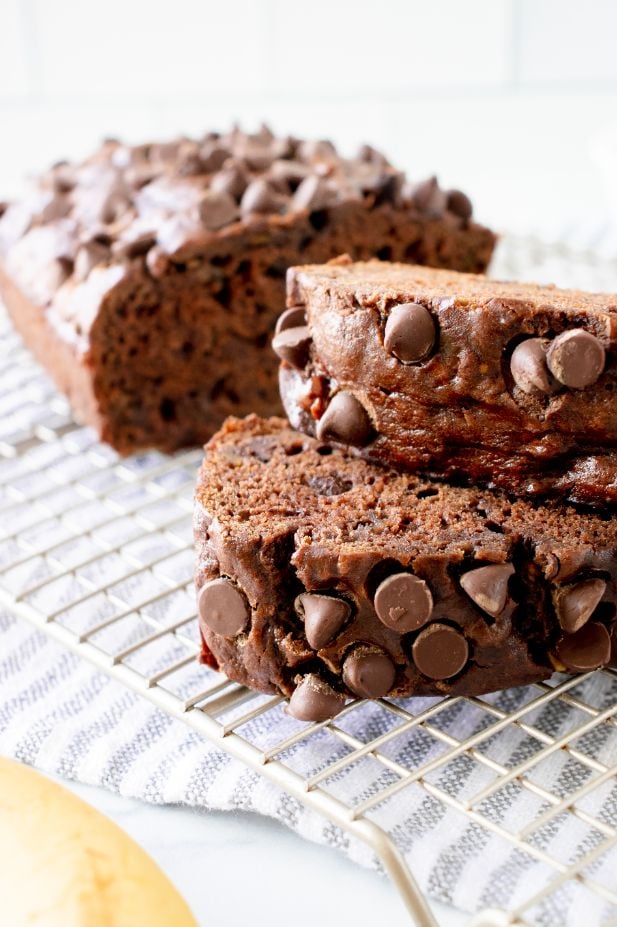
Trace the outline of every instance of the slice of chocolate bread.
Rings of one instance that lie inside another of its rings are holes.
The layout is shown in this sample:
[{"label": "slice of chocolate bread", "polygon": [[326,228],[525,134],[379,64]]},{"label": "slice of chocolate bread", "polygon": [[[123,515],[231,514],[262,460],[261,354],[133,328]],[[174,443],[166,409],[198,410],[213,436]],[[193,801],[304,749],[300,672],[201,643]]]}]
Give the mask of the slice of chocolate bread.
[{"label": "slice of chocolate bread", "polygon": [[557,669],[577,674],[609,663],[615,632],[617,592],[617,521],[563,507],[508,500],[503,494],[486,490],[450,487],[368,463],[344,449],[331,447],[292,430],[283,420],[249,416],[246,420],[230,419],[208,445],[197,485],[194,527],[197,550],[196,580],[204,661],[253,688],[291,696],[291,712],[301,719],[320,720],[338,712],[347,696],[477,694],[547,678]]},{"label": "slice of chocolate bread", "polygon": [[617,295],[586,293],[525,284],[497,282],[483,277],[382,262],[353,263],[342,260],[325,265],[294,268],[288,277],[288,305],[296,308],[282,317],[274,345],[282,360],[280,379],[284,407],[294,427],[325,440],[353,445],[365,457],[448,480],[500,487],[516,495],[552,496],[598,506],[617,504]]},{"label": "slice of chocolate bread", "polygon": [[200,139],[129,147],[111,140],[82,164],[60,163],[43,176],[27,198],[9,207],[0,221],[0,289],[19,332],[73,404],[75,414],[121,452],[152,446],[165,450],[204,442],[226,414],[252,410],[264,413],[279,409],[276,364],[269,343],[283,299],[286,267],[301,260],[324,261],[346,251],[358,258],[378,256],[469,270],[485,269],[494,245],[494,234],[471,221],[471,205],[460,191],[442,192],[434,179],[414,187],[375,150],[365,146],[355,159],[343,159],[329,143],[275,137],[266,128],[253,135],[234,130],[226,135],[209,134]]}]

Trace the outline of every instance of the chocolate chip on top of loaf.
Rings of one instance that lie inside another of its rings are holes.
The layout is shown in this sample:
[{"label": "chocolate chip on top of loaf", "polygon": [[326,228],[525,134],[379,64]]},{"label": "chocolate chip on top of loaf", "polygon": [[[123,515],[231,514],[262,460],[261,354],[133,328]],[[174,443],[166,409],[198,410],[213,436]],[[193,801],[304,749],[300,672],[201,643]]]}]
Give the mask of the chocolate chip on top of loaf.
[{"label": "chocolate chip on top of loaf", "polygon": [[284,407],[293,426],[324,441],[351,445],[371,460],[444,478],[499,487],[517,495],[548,496],[598,506],[617,504],[617,407],[613,399],[617,383],[617,294],[602,294],[490,280],[486,277],[384,262],[337,261],[327,265],[292,268],[288,277],[288,306],[284,330],[272,343],[281,360],[280,383]]},{"label": "chocolate chip on top of loaf", "polygon": [[290,713],[303,720],[322,721],[342,710],[346,698],[446,694],[473,695],[548,678],[556,669],[574,674],[601,667],[617,659],[617,521],[554,504],[541,505],[482,489],[453,487],[371,464],[352,452],[297,433],[282,420],[230,419],[208,445],[197,485],[194,529],[197,552],[196,580],[203,660],[255,689],[290,696]]},{"label": "chocolate chip on top of loaf", "polygon": [[[18,331],[72,402],[77,418],[97,429],[101,437],[123,452],[151,446],[166,450],[204,442],[228,413],[270,413],[280,408],[276,378],[276,359],[269,348],[275,322],[283,303],[285,270],[300,260],[325,261],[347,252],[359,259],[378,256],[468,270],[484,270],[496,243],[494,233],[472,221],[468,199],[458,191],[442,191],[434,179],[414,186],[376,150],[366,145],[352,158],[342,157],[330,142],[277,137],[263,126],[258,132],[209,133],[200,138],[129,146],[111,139],[83,163],[60,162],[37,181],[26,198],[0,210],[0,289]],[[305,355],[307,340],[296,333],[281,336],[279,349],[297,364]]]}]

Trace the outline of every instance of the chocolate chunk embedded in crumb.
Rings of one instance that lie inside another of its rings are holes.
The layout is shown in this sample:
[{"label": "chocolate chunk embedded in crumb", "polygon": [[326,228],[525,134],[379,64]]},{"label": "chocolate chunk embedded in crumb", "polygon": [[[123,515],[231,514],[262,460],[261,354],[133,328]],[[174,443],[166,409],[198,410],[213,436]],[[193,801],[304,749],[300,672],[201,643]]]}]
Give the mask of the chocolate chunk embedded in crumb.
[{"label": "chocolate chunk embedded in crumb", "polygon": [[583,389],[595,383],[603,372],[605,364],[605,350],[600,341],[592,334],[583,330],[565,331],[557,336],[548,347],[547,356],[547,364],[550,371],[559,382],[570,388]]},{"label": "chocolate chunk embedded in crumb", "polygon": [[404,363],[413,363],[425,359],[431,352],[435,343],[436,334],[435,327],[431,314],[425,307],[416,303],[398,305],[390,311],[386,324],[384,334],[384,345],[386,350]]},{"label": "chocolate chunk embedded in crumb", "polygon": [[273,349],[279,357],[298,369],[302,369],[308,362],[311,338],[308,326],[297,326],[299,327],[286,328],[275,335],[272,344]]},{"label": "chocolate chunk embedded in crumb", "polygon": [[427,584],[420,577],[407,573],[399,573],[388,577],[379,585],[375,593],[374,604],[376,612],[380,620],[389,628],[401,634],[419,629],[429,620],[433,609],[433,600],[431,592]]},{"label": "chocolate chunk embedded in crumb", "polygon": [[362,447],[370,442],[374,433],[370,418],[365,408],[352,392],[342,390],[333,397],[317,426],[317,435],[320,440],[340,442],[358,447]]},{"label": "chocolate chunk embedded in crumb", "polygon": [[370,647],[358,647],[346,658],[343,667],[343,678],[345,683],[354,694],[363,698],[376,698],[385,696],[393,686],[395,678],[395,667],[390,657],[378,649]]},{"label": "chocolate chunk embedded in crumb", "polygon": [[435,623],[422,630],[414,642],[412,648],[413,659],[420,672],[432,680],[446,680],[456,675],[463,670],[467,662],[469,654],[468,644],[463,634],[448,625]]},{"label": "chocolate chunk embedded in crumb", "polygon": [[563,636],[556,646],[556,653],[560,662],[571,672],[585,672],[594,670],[608,664],[611,656],[611,638],[606,626],[597,622],[589,622],[574,633]]},{"label": "chocolate chunk embedded in crumb", "polygon": [[305,593],[300,595],[296,601],[296,609],[304,621],[304,627],[305,635],[309,644],[313,649],[318,650],[330,643],[336,636],[351,613],[351,608],[345,600],[316,593]]},{"label": "chocolate chunk embedded in crumb", "polygon": [[598,578],[583,581],[570,585],[561,587],[554,591],[553,595],[557,617],[563,630],[571,634],[581,629],[593,614],[605,592],[607,584],[604,580]]},{"label": "chocolate chunk embedded in crumb", "polygon": [[198,596],[198,610],[201,621],[213,631],[226,637],[232,637],[245,629],[250,617],[248,608],[245,598],[238,588],[229,579],[222,577],[205,583],[200,590]]},{"label": "chocolate chunk embedded in crumb", "polygon": [[510,365],[512,376],[517,386],[526,393],[537,391],[548,394],[553,392],[560,386],[552,377],[548,368],[546,354],[549,343],[547,339],[537,338],[529,338],[520,343],[513,351]]},{"label": "chocolate chunk embedded in crumb", "polygon": [[460,582],[462,587],[469,597],[485,612],[493,617],[498,617],[503,611],[507,602],[509,580],[515,571],[511,563],[497,564],[476,568],[462,575]]}]

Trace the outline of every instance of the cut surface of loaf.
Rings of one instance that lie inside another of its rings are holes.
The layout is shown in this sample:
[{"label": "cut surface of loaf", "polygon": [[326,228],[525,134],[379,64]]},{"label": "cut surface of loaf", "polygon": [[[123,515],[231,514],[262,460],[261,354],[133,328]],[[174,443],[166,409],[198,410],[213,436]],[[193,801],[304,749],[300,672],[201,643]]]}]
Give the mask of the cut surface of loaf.
[{"label": "cut surface of loaf", "polygon": [[292,430],[283,419],[230,419],[207,445],[196,491],[194,530],[197,553],[196,582],[204,661],[257,690],[291,695],[291,712],[312,721],[335,714],[349,697],[457,694],[472,695],[548,678],[557,668],[576,674],[610,662],[617,600],[617,521],[563,507],[509,500],[504,494],[478,489],[452,487],[378,466]]},{"label": "cut surface of loaf", "polygon": [[288,306],[302,307],[308,331],[300,349],[293,349],[293,329],[289,328],[273,342],[281,358],[280,383],[284,407],[294,427],[328,440],[352,446],[369,459],[446,479],[500,487],[516,495],[549,496],[600,506],[617,504],[617,294],[599,294],[491,280],[483,276],[376,261],[338,263],[292,268],[288,278]]},{"label": "cut surface of loaf", "polygon": [[300,260],[325,261],[346,251],[360,259],[378,255],[460,269],[484,270],[496,241],[493,233],[472,221],[469,201],[458,191],[442,191],[434,179],[414,186],[380,154],[366,145],[352,160],[341,157],[330,143],[275,137],[266,127],[257,132],[208,133],[201,138],[131,146],[108,140],[93,156],[79,164],[60,163],[40,178],[24,199],[0,210],[0,290],[19,333],[70,400],[79,420],[95,427],[102,438],[123,453],[146,447],[168,450],[203,443],[227,414],[253,410],[265,414],[279,409],[276,362],[269,346],[274,324],[284,299],[285,269]]}]

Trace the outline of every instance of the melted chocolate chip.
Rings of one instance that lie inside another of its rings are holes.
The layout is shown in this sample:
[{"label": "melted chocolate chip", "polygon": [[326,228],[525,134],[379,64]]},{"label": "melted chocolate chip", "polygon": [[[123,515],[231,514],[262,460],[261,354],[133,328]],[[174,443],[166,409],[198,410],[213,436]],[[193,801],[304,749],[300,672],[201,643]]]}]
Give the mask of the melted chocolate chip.
[{"label": "melted chocolate chip", "polygon": [[519,344],[513,352],[510,364],[512,376],[517,386],[525,393],[531,393],[538,391],[547,394],[554,392],[558,385],[550,374],[547,364],[546,348],[549,342],[545,339],[539,338],[529,338]]},{"label": "melted chocolate chip", "polygon": [[329,596],[313,593],[305,593],[300,595],[296,601],[296,609],[304,618],[305,635],[309,644],[313,649],[318,650],[327,645],[338,633],[350,614],[351,610],[349,604],[344,600]]},{"label": "melted chocolate chip", "polygon": [[440,680],[448,679],[458,674],[467,663],[469,652],[468,644],[463,634],[450,626],[438,623],[434,623],[420,632],[412,647],[412,651],[414,662],[421,673],[431,679]]},{"label": "melted chocolate chip", "polygon": [[316,432],[319,440],[334,441],[358,447],[362,447],[369,443],[373,435],[373,427],[367,411],[353,393],[346,391],[341,391],[332,398],[324,414],[318,423]]},{"label": "melted chocolate chip", "polygon": [[547,354],[547,364],[549,369],[559,382],[570,388],[583,389],[591,385],[597,381],[604,369],[605,363],[605,351],[603,346],[594,335],[584,330],[571,330],[558,335],[549,346]]},{"label": "melted chocolate chip", "polygon": [[511,563],[507,563],[483,566],[472,570],[462,575],[460,581],[461,586],[470,598],[484,611],[492,617],[498,617],[504,609],[506,604],[508,591],[508,581],[515,571]]},{"label": "melted chocolate chip", "polygon": [[435,343],[436,334],[433,319],[429,311],[422,305],[415,303],[397,305],[391,310],[386,323],[384,335],[384,348],[404,363],[412,363],[425,359],[431,352]]},{"label": "melted chocolate chip", "polygon": [[285,310],[278,318],[275,329],[275,335],[287,329],[298,327],[307,325],[305,306],[295,306]]},{"label": "melted chocolate chip", "polygon": [[433,599],[428,585],[421,578],[409,573],[399,573],[387,577],[378,587],[375,594],[374,603],[375,609],[380,620],[389,628],[401,634],[419,629],[429,620],[433,609]]},{"label": "melted chocolate chip", "polygon": [[201,621],[210,629],[216,633],[226,637],[233,637],[245,628],[249,619],[249,610],[243,594],[229,579],[222,577],[206,582],[201,588],[198,595],[198,610]]},{"label": "melted chocolate chip", "polygon": [[561,628],[571,635],[583,627],[592,615],[600,601],[606,589],[606,582],[601,579],[590,579],[566,587],[562,587],[554,593],[555,609]]},{"label": "melted chocolate chip", "polygon": [[308,361],[311,342],[311,338],[308,327],[304,325],[291,328],[287,328],[275,335],[272,344],[273,349],[278,356],[283,360],[288,362],[291,366],[297,369],[303,369]]},{"label": "melted chocolate chip", "polygon": [[316,674],[308,674],[300,680],[289,701],[288,711],[294,718],[304,721],[319,722],[327,720],[339,713],[344,706],[345,700],[344,696],[337,692]]},{"label": "melted chocolate chip", "polygon": [[343,679],[348,688],[357,695],[364,698],[378,698],[386,695],[392,687],[395,677],[395,667],[391,659],[383,652],[373,648],[358,647],[346,659],[343,666]]},{"label": "melted chocolate chip", "polygon": [[608,664],[611,656],[611,638],[605,626],[597,622],[589,622],[573,634],[566,635],[559,640],[556,649],[557,657],[566,668],[573,672],[587,672]]}]

